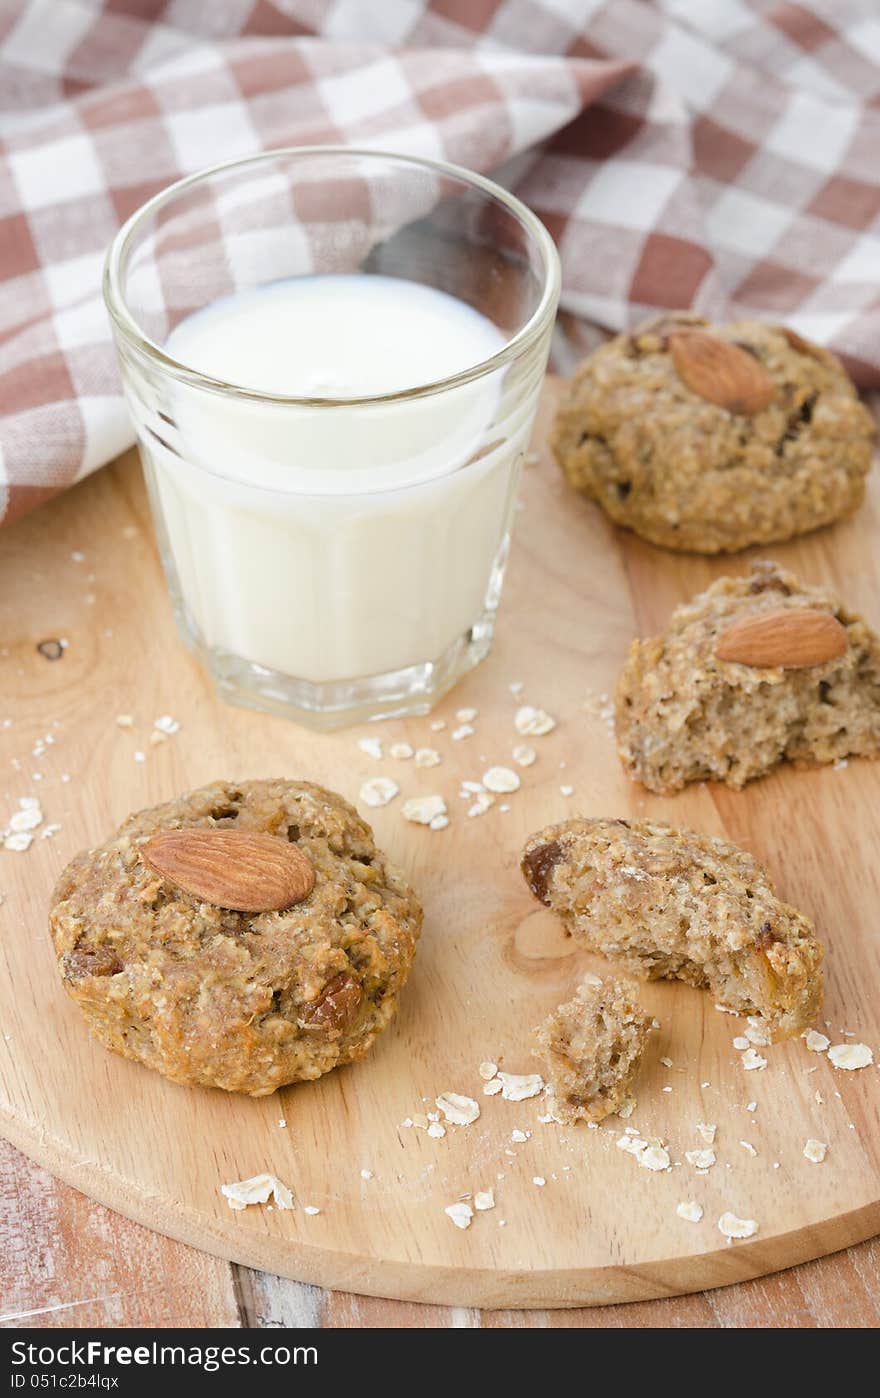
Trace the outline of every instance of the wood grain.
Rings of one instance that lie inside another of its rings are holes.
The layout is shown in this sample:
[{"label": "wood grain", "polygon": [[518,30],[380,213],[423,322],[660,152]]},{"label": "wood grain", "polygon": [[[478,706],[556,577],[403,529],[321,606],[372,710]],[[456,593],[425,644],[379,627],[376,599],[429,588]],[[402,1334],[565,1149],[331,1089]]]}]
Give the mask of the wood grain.
[{"label": "wood grain", "polygon": [[[330,1292],[268,1274],[235,1267],[155,1235],[89,1200],[39,1169],[7,1143],[0,1141],[0,1295],[3,1299],[2,1326],[21,1328],[68,1328],[85,1324],[117,1327],[165,1325],[168,1278],[186,1275],[186,1286],[178,1285],[170,1323],[210,1328],[240,1323],[247,1328],[460,1328],[464,1327],[691,1328],[878,1328],[880,1324],[880,1238],[806,1265],[750,1282],[685,1297],[585,1309],[481,1312],[470,1308],[445,1308]],[[119,1256],[133,1258],[122,1286],[117,1278]]]},{"label": "wood grain", "polygon": [[[477,1063],[490,1056],[512,1071],[531,1070],[524,1034],[592,963],[583,956],[536,955],[525,934],[534,908],[516,873],[516,854],[531,829],[573,811],[654,814],[738,839],[768,863],[786,895],[811,911],[829,947],[828,1024],[877,1045],[880,971],[875,930],[878,767],[852,763],[846,771],[782,772],[739,794],[704,786],[670,800],[650,797],[624,781],[606,728],[582,707],[586,691],[609,691],[631,634],[661,626],[676,601],[744,562],[673,558],[611,530],[590,504],[571,497],[547,461],[525,473],[524,503],[496,651],[439,710],[450,721],[461,704],[479,707],[478,735],[459,744],[431,733],[426,719],[392,725],[393,735],[442,748],[444,765],[424,773],[393,766],[406,791],[442,789],[455,817],[442,835],[406,826],[393,805],[373,816],[379,839],[407,869],[429,907],[425,936],[400,1018],[366,1063],[258,1103],[177,1088],[99,1049],[58,987],[43,926],[51,880],[76,848],[102,838],[128,811],[219,775],[306,774],[355,796],[362,779],[381,769],[355,747],[356,734],[315,737],[281,721],[217,705],[202,673],[175,640],[138,478],[131,461],[102,473],[0,539],[8,729],[3,731],[6,809],[21,795],[37,794],[60,832],[22,855],[0,854],[0,1023],[0,1125],[8,1137],[65,1179],[143,1222],[228,1258],[333,1287],[469,1306],[577,1306],[721,1285],[862,1239],[880,1224],[877,1069],[842,1075],[798,1044],[773,1048],[766,1072],[745,1074],[730,1043],[738,1025],[683,985],[646,987],[645,1004],[663,1023],[641,1081],[633,1125],[669,1139],[675,1161],[696,1144],[695,1121],[719,1123],[719,1165],[703,1179],[681,1163],[667,1176],[650,1175],[614,1148],[618,1130],[565,1130],[537,1122],[540,1104],[483,1100],[481,1122],[436,1141],[399,1125],[444,1089],[480,1094]],[[560,719],[508,811],[467,821],[455,796],[458,780],[507,757],[513,744],[511,680]],[[811,580],[831,580],[871,616],[877,592],[876,495],[855,521],[772,553]],[[217,1191],[221,1181],[273,1169],[322,1214],[229,1213]],[[443,1205],[494,1180],[500,1205],[460,1234],[443,1214]],[[270,1322],[295,1303],[266,1283],[238,1280],[237,1306]],[[726,1246],[713,1225],[727,1208],[760,1220],[760,1234],[747,1245]],[[147,742],[152,719],[163,712],[181,719],[181,734],[154,749]],[[706,1220],[696,1227],[676,1219],[675,1203],[689,1196],[705,1204]],[[808,1134],[830,1141],[827,1163],[813,1166],[801,1154]],[[35,647],[51,636],[68,639],[63,661],[48,662]],[[326,1322],[354,1302],[321,1302]],[[34,742],[49,731],[57,741],[35,758]],[[133,732],[115,726],[120,711],[136,715]],[[514,1125],[534,1133],[523,1145],[509,1142]]]}]

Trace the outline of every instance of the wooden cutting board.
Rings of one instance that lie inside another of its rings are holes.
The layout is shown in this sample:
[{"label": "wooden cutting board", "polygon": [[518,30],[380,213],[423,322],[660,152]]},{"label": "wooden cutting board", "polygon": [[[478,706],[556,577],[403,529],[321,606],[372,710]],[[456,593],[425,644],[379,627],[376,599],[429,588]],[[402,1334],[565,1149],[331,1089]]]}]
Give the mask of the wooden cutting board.
[{"label": "wooden cutting board", "polygon": [[[735,1282],[851,1244],[880,1229],[880,1083],[877,1066],[847,1074],[798,1042],[766,1049],[767,1069],[746,1072],[732,1043],[743,1022],[715,1011],[710,997],[678,984],[645,986],[644,1001],[663,1026],[652,1040],[628,1126],[667,1140],[673,1167],[653,1174],[615,1146],[625,1124],[614,1117],[597,1130],[542,1123],[542,1098],[515,1103],[483,1096],[478,1064],[491,1059],[513,1073],[536,1071],[528,1031],[599,962],[571,949],[550,914],[536,909],[518,874],[518,852],[530,831],[575,813],[651,816],[734,838],[766,863],[787,898],[811,912],[828,949],[827,1032],[834,1043],[851,1036],[880,1050],[879,891],[880,763],[775,775],[739,793],[706,784],[667,800],[645,793],[624,778],[596,697],[610,692],[631,636],[661,628],[675,604],[723,573],[746,569],[748,556],[719,561],[671,556],[611,528],[593,505],[571,494],[546,454],[527,470],[496,650],[438,709],[448,728],[434,733],[427,718],[372,727],[371,734],[439,748],[440,767],[370,758],[356,746],[365,729],[318,737],[281,720],[223,706],[175,634],[137,465],[131,455],[0,535],[2,824],[25,796],[36,796],[58,832],[22,853],[0,851],[0,1127],[13,1143],[84,1192],[165,1233],[236,1261],[310,1282],[390,1297],[481,1306],[559,1306],[638,1299]],[[364,1063],[258,1101],[174,1085],[99,1048],[59,986],[44,924],[54,878],[76,849],[102,840],[131,811],[217,777],[308,776],[356,799],[363,779],[381,772],[395,776],[403,796],[371,817],[379,841],[407,871],[427,907],[423,939],[399,1017]],[[830,583],[880,625],[877,475],[858,519],[768,552],[812,582]],[[491,763],[510,763],[517,701],[543,706],[558,720],[516,794],[469,820],[457,787]],[[293,1188],[299,1208],[230,1211],[218,1187],[267,1170]],[[426,1113],[444,1090],[478,1099],[481,1119],[438,1140],[405,1121]],[[398,808],[407,794],[443,792],[453,817],[443,833],[406,824]],[[493,1187],[497,1204],[460,1232],[443,1212],[446,1204]],[[699,1177],[684,1154],[702,1145],[696,1122],[716,1123],[716,1166]],[[716,1225],[724,1210],[759,1222],[755,1239],[728,1245]],[[154,718],[174,716],[181,731],[157,747],[148,742]],[[453,742],[456,709],[477,707],[474,736]],[[675,1205],[691,1199],[705,1209],[699,1225],[678,1218]],[[68,641],[61,660],[48,661],[36,646],[56,637]],[[808,1136],[829,1143],[823,1165],[803,1157]],[[555,395],[548,384],[538,436],[542,442]]]}]

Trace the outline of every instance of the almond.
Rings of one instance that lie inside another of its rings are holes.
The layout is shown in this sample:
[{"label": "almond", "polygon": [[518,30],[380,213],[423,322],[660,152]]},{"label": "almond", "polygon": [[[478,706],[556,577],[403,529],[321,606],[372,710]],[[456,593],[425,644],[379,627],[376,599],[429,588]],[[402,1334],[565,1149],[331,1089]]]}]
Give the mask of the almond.
[{"label": "almond", "polygon": [[848,648],[847,631],[833,615],[819,610],[789,608],[744,617],[725,629],[716,641],[714,652],[716,659],[762,668],[806,668],[843,657]]},{"label": "almond", "polygon": [[178,888],[205,902],[237,911],[260,913],[285,909],[305,899],[314,888],[315,876],[311,863],[298,847],[284,839],[264,833],[229,829],[187,828],[160,831],[141,846],[139,854],[146,865]]},{"label": "almond", "polygon": [[734,344],[701,330],[682,328],[669,336],[669,347],[675,367],[681,380],[697,394],[734,414],[752,415],[766,407],[776,395],[776,383],[763,365],[745,350]]}]

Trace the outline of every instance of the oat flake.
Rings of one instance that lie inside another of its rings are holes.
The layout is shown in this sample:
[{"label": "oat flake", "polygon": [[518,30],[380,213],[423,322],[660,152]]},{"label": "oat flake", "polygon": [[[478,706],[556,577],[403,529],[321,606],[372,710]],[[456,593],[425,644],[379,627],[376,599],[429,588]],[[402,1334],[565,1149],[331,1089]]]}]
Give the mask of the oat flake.
[{"label": "oat flake", "polygon": [[502,794],[510,793],[519,790],[521,784],[519,776],[510,768],[498,766],[492,766],[483,775],[483,786],[490,792]]},{"label": "oat flake", "polygon": [[478,1071],[480,1078],[487,1082],[492,1080],[498,1072],[498,1068],[496,1063],[487,1060],[482,1062],[479,1066]]},{"label": "oat flake", "polygon": [[543,1080],[539,1074],[519,1075],[499,1072],[498,1079],[501,1083],[503,1099],[510,1101],[521,1101],[535,1096],[542,1091],[544,1084]]},{"label": "oat flake", "polygon": [[407,742],[398,742],[391,745],[389,749],[389,753],[392,758],[398,760],[407,760],[412,758],[414,754],[414,748]]},{"label": "oat flake", "polygon": [[715,1139],[717,1127],[714,1123],[697,1122],[696,1129],[704,1141],[709,1145],[713,1145]]},{"label": "oat flake", "polygon": [[756,1049],[749,1047],[742,1055],[741,1061],[743,1067],[746,1071],[761,1070],[766,1068],[767,1064],[767,1060],[757,1053]]},{"label": "oat flake", "polygon": [[830,1046],[828,1053],[828,1058],[835,1067],[840,1069],[853,1070],[865,1068],[873,1063],[873,1051],[869,1046],[863,1043],[843,1043]]},{"label": "oat flake", "polygon": [[420,824],[429,825],[438,817],[447,815],[447,810],[444,798],[439,795],[429,795],[411,798],[404,802],[402,809],[403,817],[409,821]]},{"label": "oat flake", "polygon": [[279,1210],[288,1210],[294,1208],[293,1196],[289,1188],[273,1174],[263,1173],[245,1180],[221,1185],[220,1190],[226,1198],[230,1208],[240,1211],[252,1204],[267,1203],[271,1196]]},{"label": "oat flake", "polygon": [[803,1155],[810,1161],[814,1163],[822,1163],[825,1159],[828,1147],[826,1143],[810,1137],[805,1143],[803,1151]]},{"label": "oat flake", "polygon": [[362,802],[372,808],[378,808],[386,805],[398,795],[400,788],[391,778],[378,776],[365,781],[361,787],[359,797]]},{"label": "oat flake", "polygon": [[513,749],[512,754],[514,760],[520,767],[528,767],[534,764],[537,758],[537,754],[534,748],[528,745],[518,745]]},{"label": "oat flake", "polygon": [[494,1190],[491,1188],[487,1190],[477,1192],[474,1197],[474,1206],[476,1210],[483,1211],[493,1209],[495,1205]]},{"label": "oat flake", "polygon": [[500,1078],[497,1077],[492,1080],[485,1083],[483,1090],[484,1095],[493,1096],[503,1091],[503,1084]]},{"label": "oat flake", "polygon": [[415,755],[415,765],[420,768],[429,768],[440,764],[441,757],[438,751],[429,747],[423,747],[416,750]]},{"label": "oat flake", "polygon": [[358,745],[359,749],[368,755],[378,760],[382,758],[383,754],[383,749],[381,741],[377,738],[373,737],[365,737],[358,740]]},{"label": "oat flake", "polygon": [[720,1217],[717,1225],[722,1234],[729,1239],[743,1239],[751,1237],[758,1231],[757,1221],[740,1218],[730,1212],[725,1212]]},{"label": "oat flake", "polygon": [[687,1201],[679,1203],[676,1207],[676,1214],[682,1219],[696,1224],[702,1220],[704,1211],[701,1205],[695,1201]]},{"label": "oat flake", "polygon": [[445,1207],[444,1211],[454,1224],[460,1229],[464,1230],[470,1227],[473,1216],[473,1210],[469,1204],[463,1202],[459,1202]]},{"label": "oat flake", "polygon": [[447,1092],[442,1094],[435,1099],[436,1105],[444,1114],[446,1120],[456,1125],[467,1126],[479,1118],[480,1114],[480,1107],[474,1099],[452,1092]]},{"label": "oat flake", "polygon": [[527,705],[518,708],[513,722],[517,732],[522,736],[542,736],[547,734],[555,728],[556,722],[546,711]]},{"label": "oat flake", "polygon": [[685,1159],[696,1169],[701,1170],[705,1170],[714,1166],[716,1162],[716,1157],[714,1149],[706,1149],[694,1150],[685,1152]]},{"label": "oat flake", "polygon": [[808,1029],[803,1037],[804,1037],[807,1049],[812,1052],[824,1052],[830,1047],[830,1039],[825,1035],[813,1029]]}]

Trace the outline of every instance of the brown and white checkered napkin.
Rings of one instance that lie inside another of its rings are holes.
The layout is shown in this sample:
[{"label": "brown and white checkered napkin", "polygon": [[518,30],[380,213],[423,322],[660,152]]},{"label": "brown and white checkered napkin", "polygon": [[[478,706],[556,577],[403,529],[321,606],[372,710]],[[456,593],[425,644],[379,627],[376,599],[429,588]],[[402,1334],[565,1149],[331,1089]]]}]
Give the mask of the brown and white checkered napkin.
[{"label": "brown and white checkered napkin", "polygon": [[495,174],[538,212],[556,238],[562,255],[566,320],[575,330],[560,352],[590,343],[576,321],[614,331],[660,307],[694,306],[714,317],[777,317],[843,354],[859,383],[880,386],[880,7],[870,0],[440,0],[29,0],[3,0],[0,16],[0,517],[10,520],[115,455],[131,441],[99,286],[103,255],[117,227],[144,199],[181,175],[231,157],[286,144],[349,143],[439,157]]}]

